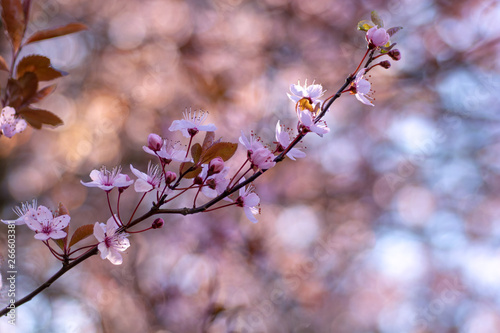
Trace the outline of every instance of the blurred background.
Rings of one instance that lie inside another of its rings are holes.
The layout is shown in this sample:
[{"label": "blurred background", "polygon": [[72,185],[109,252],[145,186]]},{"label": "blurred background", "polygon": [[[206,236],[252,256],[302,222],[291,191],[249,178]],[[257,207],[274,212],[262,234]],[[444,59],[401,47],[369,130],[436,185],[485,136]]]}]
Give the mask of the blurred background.
[{"label": "blurred background", "polygon": [[[119,165],[130,175],[129,163],[144,170],[151,157],[141,150],[151,131],[176,140],[181,137],[167,129],[185,108],[205,109],[223,140],[237,142],[241,130],[248,134],[252,129],[267,142],[272,142],[277,120],[294,129],[297,118],[286,95],[292,82],[321,82],[329,95],[335,93],[355,68],[366,50],[363,32],[356,31],[356,24],[377,10],[387,26],[405,26],[393,39],[403,56],[388,71],[379,67],[370,72],[376,107],[362,105],[353,96],[343,95],[325,116],[331,132],[322,138],[309,134],[302,143],[308,157],[295,162],[287,160],[265,174],[255,183],[262,210],[255,225],[247,220],[241,209],[232,208],[191,216],[165,216],[165,228],[133,235],[121,267],[95,257],[75,268],[37,297],[18,309],[16,332],[260,332],[494,333],[500,331],[500,218],[499,33],[500,3],[495,0],[430,1],[414,0],[310,0],[194,0],[108,1],[88,0],[34,0],[29,29],[38,30],[78,22],[89,25],[87,31],[33,44],[23,50],[24,54],[39,53],[50,57],[54,66],[71,74],[59,80],[56,92],[38,105],[59,115],[66,123],[57,129],[28,130],[12,139],[0,138],[0,210],[2,219],[14,219],[13,207],[36,197],[41,205],[55,208],[60,201],[71,211],[71,228],[110,218],[103,191],[82,186],[92,169]],[[17,228],[17,295],[21,298],[49,278],[61,266],[25,226]],[[131,189],[122,195],[122,216],[130,213],[140,197]],[[6,225],[0,225],[0,253],[6,258]],[[4,35],[0,39],[1,53],[9,60],[10,47]],[[13,332],[5,317],[0,320],[0,332]],[[145,212],[154,197],[148,197],[139,210]],[[246,152],[240,147],[234,160],[242,161]],[[171,207],[189,206],[189,201],[178,200]],[[0,299],[9,302],[4,284]]]}]

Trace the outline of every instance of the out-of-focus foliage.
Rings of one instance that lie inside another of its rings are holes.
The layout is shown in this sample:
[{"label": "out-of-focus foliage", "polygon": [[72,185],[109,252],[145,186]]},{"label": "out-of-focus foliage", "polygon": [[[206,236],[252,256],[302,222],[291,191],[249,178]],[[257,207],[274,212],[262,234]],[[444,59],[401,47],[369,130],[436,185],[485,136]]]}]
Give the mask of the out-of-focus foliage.
[{"label": "out-of-focus foliage", "polygon": [[[116,267],[97,259],[87,261],[18,311],[18,332],[47,332],[64,331],[192,332],[202,329],[211,332],[483,332],[500,331],[500,269],[498,252],[500,191],[499,70],[500,6],[497,1],[335,0],[104,1],[42,0],[33,3],[31,24],[38,30],[80,21],[89,27],[89,31],[32,44],[22,51],[48,56],[54,66],[72,74],[59,81],[58,89],[38,105],[56,112],[66,124],[54,130],[26,131],[10,140],[0,138],[2,218],[12,217],[11,206],[38,196],[40,204],[55,206],[61,200],[70,211],[75,226],[108,220],[103,194],[78,183],[93,169],[104,165],[147,165],[148,156],[141,150],[151,132],[169,136],[167,129],[186,107],[207,109],[224,141],[235,142],[241,131],[255,130],[264,140],[272,141],[277,120],[292,128],[297,120],[286,93],[290,84],[307,79],[320,83],[333,94],[366,51],[364,33],[356,30],[357,23],[376,9],[387,26],[405,26],[394,38],[403,58],[389,69],[375,68],[370,79],[375,91],[375,107],[367,107],[348,95],[341,97],[325,118],[332,130],[323,138],[308,136],[303,144],[309,157],[295,162],[285,161],[259,179],[256,185],[263,206],[258,225],[249,223],[241,210],[235,208],[186,217],[167,217],[164,228],[131,237],[132,245],[124,255],[124,265]],[[59,265],[30,234],[18,227],[18,292],[22,295],[34,289]],[[137,198],[130,194],[122,199],[123,210],[134,206]],[[10,46],[2,35],[1,54],[5,55]]]}]

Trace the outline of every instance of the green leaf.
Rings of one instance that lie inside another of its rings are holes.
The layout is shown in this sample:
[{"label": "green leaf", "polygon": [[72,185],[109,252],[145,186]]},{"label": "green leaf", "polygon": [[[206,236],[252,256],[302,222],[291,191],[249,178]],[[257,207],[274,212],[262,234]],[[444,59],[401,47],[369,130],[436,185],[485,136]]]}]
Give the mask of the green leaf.
[{"label": "green leaf", "polygon": [[357,28],[359,30],[367,32],[365,31],[367,31],[374,26],[373,23],[373,22],[367,20],[363,20],[359,22],[358,21]]},{"label": "green leaf", "polygon": [[31,36],[28,39],[25,43],[26,44],[32,43],[43,40],[58,37],[77,32],[88,29],[86,25],[79,23],[70,23],[70,24],[60,27],[52,29],[43,30],[36,32]]},{"label": "green leaf", "polygon": [[94,225],[90,224],[86,224],[76,229],[72,236],[70,241],[69,246],[70,247],[93,234],[93,231]]},{"label": "green leaf", "polygon": [[198,163],[199,160],[201,156],[202,152],[202,148],[200,144],[196,143],[191,148],[191,153],[194,163]]},{"label": "green leaf", "polygon": [[224,142],[217,142],[209,148],[202,154],[201,163],[207,163],[216,157],[221,157],[225,162],[232,157],[236,151],[238,146],[236,143]]},{"label": "green leaf", "polygon": [[63,124],[63,121],[57,116],[51,112],[46,110],[32,108],[30,107],[26,107],[16,112],[20,115],[28,122],[28,124],[37,129],[41,129],[42,125],[50,125],[55,127]]},{"label": "green leaf", "polygon": [[0,70],[1,70],[9,72],[9,68],[5,60],[1,55],[0,58]]},{"label": "green leaf", "polygon": [[371,14],[371,19],[374,24],[377,25],[378,28],[383,28],[384,25],[383,20],[382,20],[377,12],[378,11],[372,11]]},{"label": "green leaf", "polygon": [[8,35],[12,43],[13,48],[15,53],[18,51],[22,41],[25,32],[26,22],[23,7],[21,0],[1,0],[2,10],[2,18],[4,22]]},{"label": "green leaf", "polygon": [[54,79],[68,74],[66,72],[55,69],[51,66],[50,59],[46,57],[39,55],[31,55],[23,58],[17,65],[16,74],[19,79],[23,74],[27,72],[32,72],[36,74],[39,81],[46,81]]}]

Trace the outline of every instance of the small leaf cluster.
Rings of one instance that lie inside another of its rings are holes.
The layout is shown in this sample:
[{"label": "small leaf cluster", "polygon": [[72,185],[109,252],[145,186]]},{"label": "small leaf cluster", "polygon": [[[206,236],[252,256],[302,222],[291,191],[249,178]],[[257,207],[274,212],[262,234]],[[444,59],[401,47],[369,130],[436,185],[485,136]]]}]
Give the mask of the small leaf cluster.
[{"label": "small leaf cluster", "polygon": [[31,0],[1,0],[3,29],[4,29],[12,48],[12,57],[10,67],[4,57],[0,57],[0,70],[8,72],[9,76],[5,86],[0,88],[2,107],[10,106],[16,110],[16,116],[25,119],[28,124],[36,129],[41,129],[43,125],[58,126],[63,124],[62,120],[52,112],[34,107],[32,104],[39,102],[55,91],[56,84],[52,84],[39,88],[40,82],[51,81],[68,74],[53,67],[49,58],[44,56],[35,54],[25,56],[19,60],[23,47],[29,44],[85,30],[86,25],[78,23],[71,23],[61,27],[37,31],[27,38],[26,34],[31,4]]}]

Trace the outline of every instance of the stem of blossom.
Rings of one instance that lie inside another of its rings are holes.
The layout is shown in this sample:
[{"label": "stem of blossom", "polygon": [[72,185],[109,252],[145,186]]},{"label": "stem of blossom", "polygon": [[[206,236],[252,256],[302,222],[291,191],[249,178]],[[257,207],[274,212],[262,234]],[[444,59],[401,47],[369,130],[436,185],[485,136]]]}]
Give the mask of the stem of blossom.
[{"label": "stem of blossom", "polygon": [[120,212],[120,200],[122,191],[118,191],[117,204],[117,212],[118,220],[121,221]]},{"label": "stem of blossom", "polygon": [[[198,196],[201,191],[203,185],[201,185],[198,187],[198,191],[197,189],[193,202],[193,208],[197,207],[196,206],[196,203]],[[203,184],[206,180],[206,179],[203,182]]]},{"label": "stem of blossom", "polygon": [[185,158],[187,158],[191,147],[192,139],[193,141],[193,136],[190,136],[190,138],[187,149],[186,148],[186,153]]},{"label": "stem of blossom", "polygon": [[159,206],[163,205],[163,204],[171,201],[184,193],[190,189],[194,187],[190,186],[184,189],[178,189],[176,190],[180,190],[182,191],[181,192],[172,197],[165,201],[160,204]]},{"label": "stem of blossom", "polygon": [[44,244],[48,247],[50,251],[56,258],[57,259],[62,261],[64,257],[65,256],[57,252],[49,245],[48,240],[47,241],[43,241]]},{"label": "stem of blossom", "polygon": [[136,231],[131,231],[127,230],[127,233],[132,234],[137,233],[141,233],[154,228],[150,227],[149,227],[147,228],[142,230]]},{"label": "stem of blossom", "polygon": [[[245,177],[246,174],[254,168],[251,165],[243,174],[239,176],[237,180],[235,180],[235,184],[238,184],[243,177]],[[231,188],[231,187],[228,186],[228,188],[232,189]]]},{"label": "stem of blossom", "polygon": [[[243,164],[242,164],[238,170],[230,180],[228,185],[227,188],[231,189],[231,184],[235,179],[236,177],[246,164],[249,160],[248,157]],[[234,183],[237,184],[239,180],[240,180],[242,176]],[[248,171],[243,174],[243,176],[248,172]]]},{"label": "stem of blossom", "polygon": [[350,76],[354,77],[358,71],[361,67],[366,57],[371,50],[372,49],[367,49],[367,51],[366,51],[364,56],[358,65],[358,67],[356,69]]},{"label": "stem of blossom", "polygon": [[[69,256],[77,252],[85,249],[94,247],[98,245],[99,244],[92,244],[94,245],[90,245],[82,247],[72,251],[67,254]],[[74,260],[76,259],[72,259],[70,260]]]},{"label": "stem of blossom", "polygon": [[[142,196],[135,208],[131,215],[131,216],[127,224],[126,223],[126,227],[127,225],[128,227],[131,222],[140,205],[148,192],[144,192]],[[119,224],[118,224],[119,226],[121,225]],[[123,226],[122,224],[121,226]]]},{"label": "stem of blossom", "polygon": [[108,206],[110,211],[111,215],[115,221],[115,222],[118,226],[122,226],[123,225],[119,219],[117,219],[112,209],[109,195],[109,191],[106,191],[106,194]]},{"label": "stem of blossom", "polygon": [[[164,195],[169,185],[165,182],[165,185],[161,193],[157,192],[157,202],[160,202],[161,198],[163,198]],[[162,171],[163,179],[166,181],[166,172],[165,167],[166,169],[167,164],[163,162],[163,160],[158,156],[162,167]]]}]

